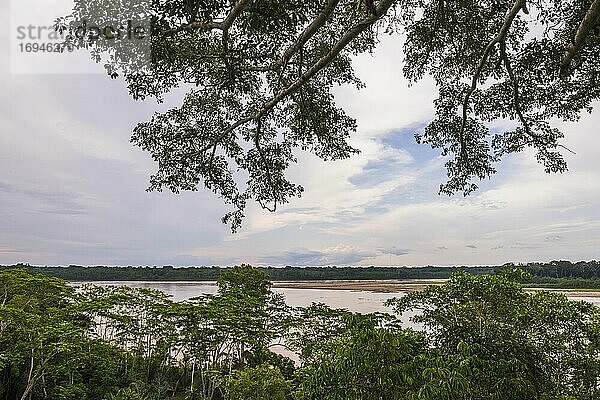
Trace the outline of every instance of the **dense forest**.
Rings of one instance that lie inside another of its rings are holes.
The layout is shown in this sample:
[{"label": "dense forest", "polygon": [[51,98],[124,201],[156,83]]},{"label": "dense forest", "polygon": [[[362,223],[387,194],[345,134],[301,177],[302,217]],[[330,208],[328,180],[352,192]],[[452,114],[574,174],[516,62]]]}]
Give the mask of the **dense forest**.
[{"label": "dense forest", "polygon": [[[453,273],[462,271],[474,274],[497,274],[506,269],[520,268],[532,275],[523,283],[527,286],[600,289],[600,261],[582,261],[575,263],[568,261],[553,261],[548,263],[506,264],[499,266],[481,266],[477,267],[455,266],[395,267],[337,267],[333,266],[323,267],[263,267],[258,269],[266,273],[270,280],[275,281],[326,280],[378,280],[401,279],[448,279]],[[223,268],[215,266],[209,267],[187,267],[175,268],[171,266],[153,267],[115,267],[99,266],[87,267],[72,265],[65,267],[45,267],[20,264],[9,266],[0,266],[0,271],[13,268],[22,268],[34,273],[40,273],[72,281],[217,281]]]},{"label": "dense forest", "polygon": [[[174,281],[216,281],[220,275],[222,268],[217,266],[207,267],[187,267],[175,268],[171,266],[153,267],[113,267],[99,266],[87,267],[72,265],[65,267],[42,267],[19,264],[0,268],[24,268],[31,272],[41,273],[72,281],[93,281],[136,280],[153,281],[157,280]],[[273,267],[258,267],[274,281],[321,280],[357,280],[416,279],[427,279],[440,278],[447,279],[454,272],[467,269],[466,267],[422,267],[418,268],[400,267],[292,267],[288,266],[283,268]],[[472,273],[493,273],[494,267],[477,267],[468,269]]]},{"label": "dense forest", "polygon": [[[564,295],[545,292],[527,293],[517,281],[525,272],[518,269],[494,275],[474,275],[458,271],[445,283],[389,301],[390,314],[357,314],[317,304],[304,308],[289,308],[280,295],[271,291],[269,278],[263,270],[245,266],[221,270],[217,293],[178,303],[156,290],[86,285],[76,289],[60,279],[19,269],[0,270],[0,399],[97,400],[383,400],[494,399],[533,400],[599,399],[600,393],[600,309],[590,303],[569,301]],[[425,327],[421,332],[404,328],[398,316],[409,310],[418,310],[415,320]]]}]

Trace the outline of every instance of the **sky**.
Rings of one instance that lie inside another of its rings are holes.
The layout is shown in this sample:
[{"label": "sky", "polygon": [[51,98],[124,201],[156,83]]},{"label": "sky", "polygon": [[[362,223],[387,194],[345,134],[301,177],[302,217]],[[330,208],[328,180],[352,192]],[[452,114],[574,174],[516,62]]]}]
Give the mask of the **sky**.
[{"label": "sky", "polygon": [[436,88],[429,79],[410,87],[402,75],[402,40],[398,35],[384,39],[374,54],[355,58],[356,73],[367,85],[366,89],[336,88],[336,100],[358,123],[359,129],[350,141],[362,154],[343,161],[324,162],[311,155],[299,153],[298,163],[289,169],[290,178],[305,187],[305,194],[272,214],[251,204],[242,228],[235,235],[219,220],[228,209],[217,196],[205,190],[179,194],[147,192],[148,178],[157,169],[150,157],[128,141],[137,122],[148,120],[154,112],[178,106],[184,92],[171,93],[164,103],[132,101],[122,80],[112,80],[85,54],[59,55],[21,54],[17,27],[30,24],[43,25],[69,8],[68,0],[13,0],[0,3],[0,176],[0,264],[23,262],[39,265],[230,265],[244,263],[259,265],[497,265],[507,262],[599,259],[600,240],[600,159],[597,155],[600,112],[584,115],[579,123],[557,124],[565,132],[564,144],[577,154],[565,153],[570,170],[560,175],[546,175],[531,152],[510,156],[497,166],[498,173],[481,184],[480,190],[468,197],[438,195],[438,187],[445,180],[444,161],[435,150],[415,144],[413,136],[432,119]]}]

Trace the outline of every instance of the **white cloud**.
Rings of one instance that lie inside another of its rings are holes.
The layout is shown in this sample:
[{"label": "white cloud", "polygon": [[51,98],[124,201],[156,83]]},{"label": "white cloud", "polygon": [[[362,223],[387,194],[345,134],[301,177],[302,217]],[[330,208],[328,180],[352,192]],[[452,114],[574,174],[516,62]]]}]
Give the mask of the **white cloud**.
[{"label": "white cloud", "polygon": [[[368,87],[360,92],[346,87],[336,90],[336,100],[359,122],[359,131],[350,142],[363,152],[347,160],[326,163],[309,154],[299,154],[299,164],[290,168],[289,177],[306,188],[305,195],[271,214],[252,206],[241,232],[233,237],[219,221],[226,208],[210,193],[203,191],[178,196],[143,192],[155,167],[146,154],[131,146],[128,139],[135,123],[147,119],[158,106],[153,103],[137,103],[129,99],[124,83],[99,75],[12,75],[6,62],[0,69],[0,219],[0,262],[30,261],[34,263],[179,264],[211,263],[230,264],[242,262],[296,264],[479,264],[559,258],[582,259],[598,258],[600,231],[600,163],[597,156],[597,127],[600,115],[587,116],[578,124],[565,125],[566,145],[578,154],[566,154],[572,170],[562,175],[546,175],[530,153],[511,157],[498,167],[500,171],[470,198],[436,196],[443,177],[443,160],[425,148],[409,145],[411,132],[431,118],[436,90],[429,79],[410,88],[402,75],[402,42],[395,36],[382,41],[374,56],[361,56],[357,62],[357,71]],[[176,104],[181,97],[178,91],[160,109]],[[2,55],[9,52],[6,34],[0,44]]]}]

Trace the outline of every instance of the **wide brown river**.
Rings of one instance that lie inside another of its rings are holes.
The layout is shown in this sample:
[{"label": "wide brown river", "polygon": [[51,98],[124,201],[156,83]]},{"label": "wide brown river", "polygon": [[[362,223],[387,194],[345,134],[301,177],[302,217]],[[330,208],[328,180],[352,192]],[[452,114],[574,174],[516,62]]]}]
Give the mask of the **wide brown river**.
[{"label": "wide brown river", "polygon": [[[284,294],[287,305],[295,307],[308,306],[313,303],[324,303],[333,308],[343,308],[353,312],[367,313],[376,312],[391,312],[391,310],[383,304],[387,299],[404,296],[405,292],[387,293],[382,293],[370,291],[294,288],[272,288],[275,292]],[[217,289],[215,282],[164,282],[116,281],[109,282],[92,282],[98,285],[126,285],[132,287],[158,289],[172,296],[173,300],[178,301],[184,300],[204,294],[215,294]],[[595,297],[589,296],[567,296],[573,300],[584,300],[600,306],[600,297]]]}]

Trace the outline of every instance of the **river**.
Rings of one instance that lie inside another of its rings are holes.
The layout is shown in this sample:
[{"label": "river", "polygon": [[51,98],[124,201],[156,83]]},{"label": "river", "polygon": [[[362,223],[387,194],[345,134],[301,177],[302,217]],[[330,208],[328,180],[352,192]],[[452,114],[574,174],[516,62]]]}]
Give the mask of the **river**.
[{"label": "river", "polygon": [[[288,305],[295,307],[308,306],[313,303],[324,303],[333,308],[343,308],[353,312],[365,313],[378,312],[391,312],[390,308],[384,306],[384,302],[391,298],[404,296],[405,292],[383,293],[371,291],[326,289],[296,288],[285,288],[275,287],[273,291],[283,294]],[[107,282],[92,282],[97,285],[126,285],[131,287],[157,289],[171,295],[173,300],[182,301],[205,294],[213,294],[217,292],[216,282],[167,282],[113,281]],[[567,296],[573,300],[583,300],[600,306],[600,297],[594,297],[590,294],[589,296]]]}]

